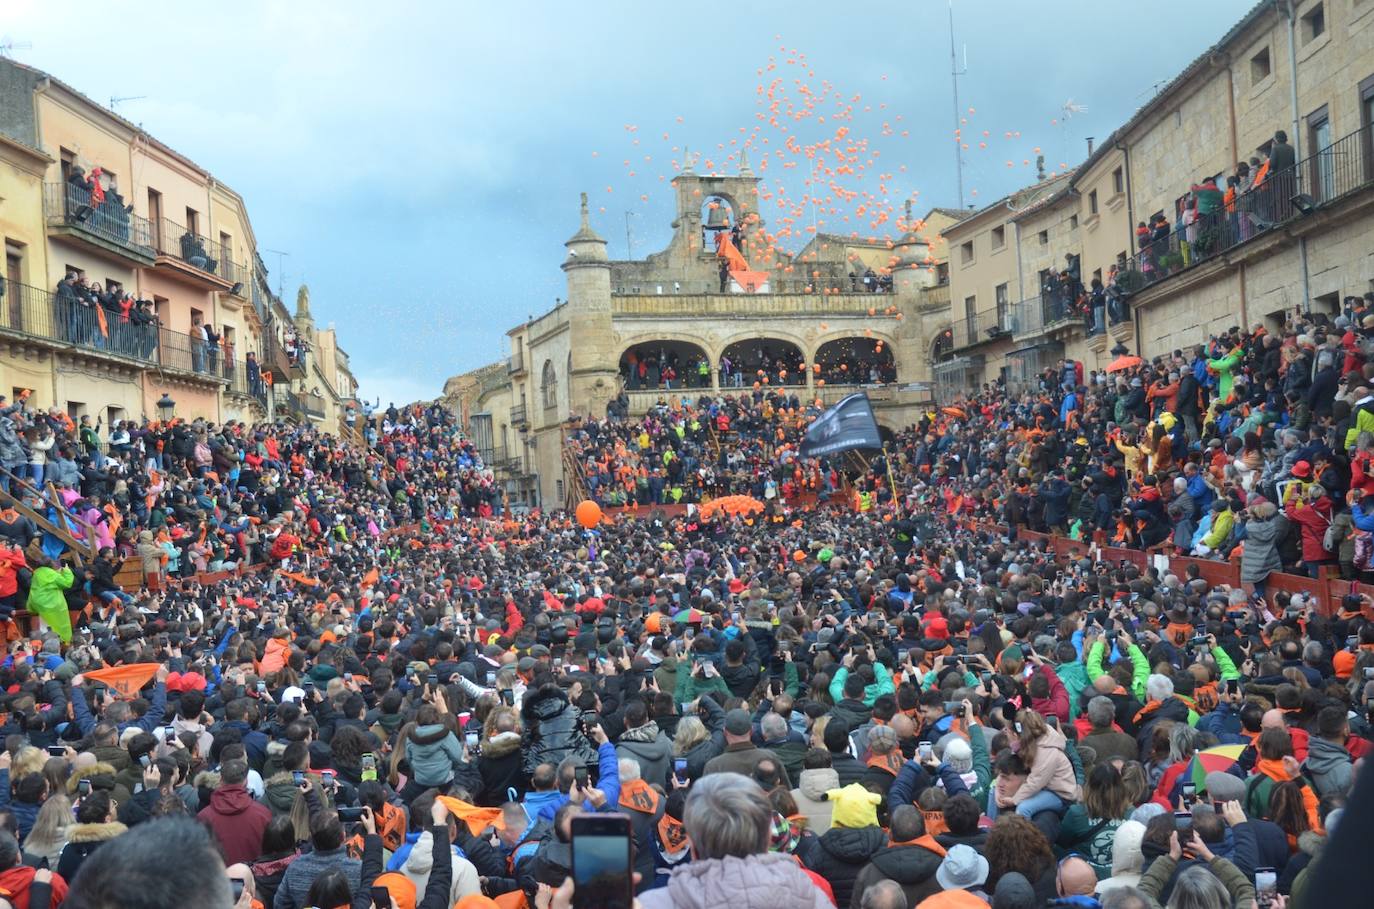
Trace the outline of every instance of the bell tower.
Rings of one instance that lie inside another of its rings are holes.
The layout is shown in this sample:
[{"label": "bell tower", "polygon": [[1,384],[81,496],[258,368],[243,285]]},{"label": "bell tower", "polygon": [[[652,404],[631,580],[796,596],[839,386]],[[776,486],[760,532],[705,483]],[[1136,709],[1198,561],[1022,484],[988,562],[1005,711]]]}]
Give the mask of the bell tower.
[{"label": "bell tower", "polygon": [[741,150],[737,174],[697,173],[698,158],[686,149],[681,170],[672,183],[675,195],[674,235],[667,251],[668,265],[681,272],[688,281],[709,283],[717,279],[718,265],[716,260],[713,234],[740,226],[745,256],[754,264],[762,264],[760,252],[751,248],[749,238],[762,236],[763,221],[760,216],[759,179],[750,168],[746,151]]},{"label": "bell tower", "polygon": [[619,352],[614,349],[611,301],[611,267],[607,254],[607,243],[591,228],[587,193],[580,196],[580,228],[565,244],[568,254],[561,267],[566,274],[569,333],[570,393],[569,405],[571,412],[584,416],[604,417],[606,404],[616,395],[618,374],[617,363]]}]

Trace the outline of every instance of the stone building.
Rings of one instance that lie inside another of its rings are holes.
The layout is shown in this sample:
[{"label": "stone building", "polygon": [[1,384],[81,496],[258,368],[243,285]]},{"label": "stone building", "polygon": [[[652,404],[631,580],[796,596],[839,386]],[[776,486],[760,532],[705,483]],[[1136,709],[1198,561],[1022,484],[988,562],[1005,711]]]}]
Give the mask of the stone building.
[{"label": "stone building", "polygon": [[[1277,324],[1294,308],[1335,313],[1344,297],[1374,289],[1374,256],[1368,239],[1374,229],[1374,5],[1364,0],[1303,0],[1290,5],[1261,2],[1093,151],[1072,173],[1005,197],[945,232],[951,247],[949,344],[938,351],[935,371],[944,397],[1000,377],[1013,383],[1063,356],[1082,361],[1088,369],[1104,367],[1118,343],[1145,357],[1200,343],[1231,325]],[[1214,176],[1222,190],[1239,163],[1263,162],[1278,130],[1285,130],[1298,163],[1193,232],[1184,229],[1142,249],[1135,229],[1159,216],[1177,225],[1192,186]],[[1129,310],[1104,333],[1088,337],[1082,317],[1061,318],[1055,302],[1042,294],[1038,279],[1044,269],[1062,269],[1073,261],[1084,284],[1117,273],[1128,294]],[[1020,306],[1001,307],[995,289],[1003,284]]]},{"label": "stone building", "polygon": [[[550,311],[509,329],[510,352],[502,377],[488,367],[451,379],[445,391],[469,401],[469,429],[500,468],[514,503],[562,505],[575,495],[572,467],[564,460],[563,437],[567,423],[580,417],[605,417],[609,403],[620,398],[633,416],[671,397],[751,391],[755,383],[784,387],[803,401],[832,402],[861,387],[867,390],[881,425],[889,431],[911,422],[929,398],[932,319],[948,312],[941,233],[964,214],[936,208],[918,223],[907,211],[907,231],[895,239],[868,239],[816,233],[802,249],[764,264],[756,204],[760,182],[744,159],[735,174],[697,174],[690,160],[673,182],[676,206],[669,245],[640,261],[611,261],[605,241],[592,229],[584,193],[580,227],[565,244],[566,297]],[[679,372],[671,389],[663,387],[665,364]]]}]

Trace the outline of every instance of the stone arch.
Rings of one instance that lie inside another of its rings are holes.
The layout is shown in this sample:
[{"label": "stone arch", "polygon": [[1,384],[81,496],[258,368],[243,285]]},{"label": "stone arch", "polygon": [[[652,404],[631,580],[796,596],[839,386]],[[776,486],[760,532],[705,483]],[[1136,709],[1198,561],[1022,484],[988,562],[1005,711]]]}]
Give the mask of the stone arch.
[{"label": "stone arch", "polygon": [[557,379],[556,368],[550,358],[544,362],[541,372],[540,388],[542,405],[545,409],[556,408],[557,404]]},{"label": "stone arch", "polygon": [[730,361],[733,384],[751,385],[756,381],[769,385],[806,386],[806,363],[804,343],[800,340],[780,336],[772,337],[745,336],[728,343],[722,349],[721,357]]},{"label": "stone arch", "polygon": [[883,383],[895,382],[897,377],[896,363],[890,339],[852,335],[833,338],[819,345],[814,355],[813,373],[828,383],[852,383],[863,384],[873,382],[876,374],[877,381]]},{"label": "stone arch", "polygon": [[[627,390],[650,390],[665,387],[664,367],[671,367],[676,376],[671,388],[710,387],[713,361],[704,343],[687,339],[654,337],[630,344],[625,347],[618,361],[618,368]],[[706,382],[701,382],[699,364],[703,359],[707,362]],[[639,367],[642,363],[644,367],[642,378]]]},{"label": "stone arch", "polygon": [[930,363],[936,364],[952,358],[954,347],[952,325],[944,325],[935,332],[930,346]]}]

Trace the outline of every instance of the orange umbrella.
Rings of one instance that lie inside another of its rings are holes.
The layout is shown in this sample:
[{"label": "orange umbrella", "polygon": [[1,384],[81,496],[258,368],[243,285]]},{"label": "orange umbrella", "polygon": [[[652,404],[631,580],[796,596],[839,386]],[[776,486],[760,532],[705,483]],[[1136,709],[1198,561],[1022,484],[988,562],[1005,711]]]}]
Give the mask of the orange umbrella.
[{"label": "orange umbrella", "polygon": [[1141,364],[1144,361],[1138,356],[1127,354],[1122,354],[1115,359],[1105,368],[1109,372],[1123,371],[1132,368]]}]

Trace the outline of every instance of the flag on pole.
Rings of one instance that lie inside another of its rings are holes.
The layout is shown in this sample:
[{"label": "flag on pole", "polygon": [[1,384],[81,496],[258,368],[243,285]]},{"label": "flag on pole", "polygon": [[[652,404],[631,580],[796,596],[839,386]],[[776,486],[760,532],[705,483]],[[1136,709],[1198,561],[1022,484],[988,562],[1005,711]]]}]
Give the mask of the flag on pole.
[{"label": "flag on pole", "polygon": [[877,449],[882,447],[882,442],[870,402],[865,393],[859,392],[847,396],[821,414],[807,429],[800,447],[800,455],[805,458],[813,458],[852,449],[865,448]]}]

